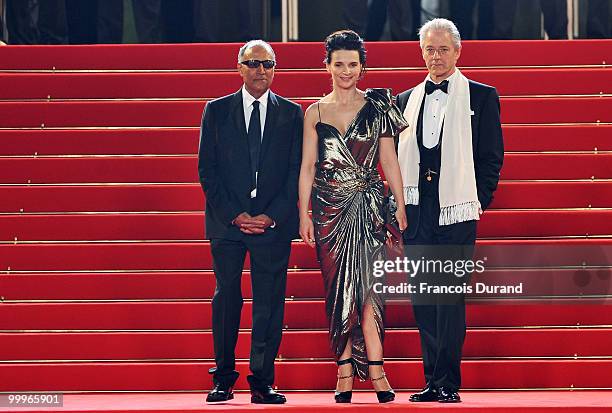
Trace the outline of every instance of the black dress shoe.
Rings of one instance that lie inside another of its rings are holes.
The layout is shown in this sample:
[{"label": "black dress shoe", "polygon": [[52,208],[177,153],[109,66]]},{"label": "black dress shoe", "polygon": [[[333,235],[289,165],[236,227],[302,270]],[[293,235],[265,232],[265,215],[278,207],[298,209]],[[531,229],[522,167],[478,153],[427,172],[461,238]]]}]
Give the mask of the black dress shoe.
[{"label": "black dress shoe", "polygon": [[283,404],[286,402],[286,398],[283,394],[279,393],[272,389],[270,385],[266,386],[251,387],[251,402],[257,404]]},{"label": "black dress shoe", "polygon": [[221,402],[231,400],[234,398],[233,391],[233,387],[229,386],[229,387],[221,385],[222,384],[216,384],[213,390],[207,394],[206,402]]},{"label": "black dress shoe", "polygon": [[437,390],[433,388],[429,387],[425,387],[422,391],[411,395],[409,399],[412,402],[435,402],[439,401],[439,394]]},{"label": "black dress shoe", "polygon": [[438,402],[443,403],[456,403],[461,402],[460,396],[459,396],[458,392],[449,388],[445,387],[440,387],[438,390]]}]

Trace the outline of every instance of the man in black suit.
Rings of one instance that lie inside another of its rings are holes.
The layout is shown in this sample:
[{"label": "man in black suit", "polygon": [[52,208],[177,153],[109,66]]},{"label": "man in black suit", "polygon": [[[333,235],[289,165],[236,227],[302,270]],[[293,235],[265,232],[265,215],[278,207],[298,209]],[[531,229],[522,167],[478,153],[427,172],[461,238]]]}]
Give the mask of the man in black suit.
[{"label": "man in black suit", "polygon": [[[400,135],[398,150],[405,194],[408,228],[404,233],[407,257],[414,259],[463,260],[472,258],[476,237],[476,225],[480,215],[489,206],[498,183],[503,159],[503,141],[501,128],[499,98],[495,88],[469,80],[455,67],[461,52],[460,35],[455,25],[447,19],[435,19],[426,23],[419,32],[423,57],[429,73],[424,82],[398,96],[397,102],[411,126]],[[464,294],[416,294],[412,296],[415,319],[420,333],[426,386],[422,391],[411,396],[410,401],[459,402],[461,353],[466,331]],[[459,278],[454,274],[422,274],[417,275],[418,281],[459,285],[469,280]],[[422,285],[417,282],[417,293]]]},{"label": "man in black suit", "polygon": [[199,154],[199,176],[206,198],[206,237],[210,239],[216,283],[212,306],[213,332],[216,366],[212,369],[214,388],[208,395],[207,402],[225,401],[233,398],[233,386],[239,375],[235,368],[235,346],[237,341],[242,303],[241,278],[246,252],[250,255],[253,298],[253,319],[251,343],[249,384],[253,403],[281,404],[286,401],[285,396],[273,390],[274,374],[274,362],[281,340],[287,270],[291,243],[298,233],[298,218],[297,201],[303,122],[303,114],[300,106],[269,91],[274,76],[275,56],[270,45],[260,40],[252,40],[240,48],[237,68],[245,84],[236,93],[208,102],[202,120]]}]

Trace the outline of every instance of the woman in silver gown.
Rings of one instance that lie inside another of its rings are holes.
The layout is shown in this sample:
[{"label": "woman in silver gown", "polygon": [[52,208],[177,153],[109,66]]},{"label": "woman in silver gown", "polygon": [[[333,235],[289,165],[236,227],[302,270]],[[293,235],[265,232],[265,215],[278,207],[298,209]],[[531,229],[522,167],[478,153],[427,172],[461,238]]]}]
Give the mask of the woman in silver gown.
[{"label": "woman in silver gown", "polygon": [[[351,402],[353,377],[357,374],[361,380],[371,379],[379,402],[393,401],[395,395],[386,378],[383,369],[383,299],[374,292],[373,262],[385,259],[385,243],[387,239],[384,199],[384,185],[377,168],[379,160],[398,205],[404,205],[401,177],[393,138],[408,125],[392,101],[389,89],[357,90],[357,83],[364,71],[366,56],[363,40],[353,31],[344,30],[330,34],[326,40],[326,69],[331,75],[333,91],[307,109],[305,114],[303,152],[299,185],[300,205],[300,234],[305,243],[316,248],[326,292],[325,298],[331,345],[339,367],[335,400],[340,403]],[[398,208],[395,217],[401,231],[407,226],[404,208]],[[312,219],[308,215],[309,201],[312,200]]]}]

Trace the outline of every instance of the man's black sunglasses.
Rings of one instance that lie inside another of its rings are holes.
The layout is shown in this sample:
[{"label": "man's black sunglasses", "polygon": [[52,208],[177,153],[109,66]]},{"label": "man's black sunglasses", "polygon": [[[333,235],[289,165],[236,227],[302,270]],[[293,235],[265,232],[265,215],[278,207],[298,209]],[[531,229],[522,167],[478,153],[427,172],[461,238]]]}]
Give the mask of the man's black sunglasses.
[{"label": "man's black sunglasses", "polygon": [[249,59],[251,60],[247,60],[240,62],[240,63],[252,69],[256,69],[257,68],[262,64],[265,69],[271,69],[275,66],[276,62],[273,60],[263,60]]}]

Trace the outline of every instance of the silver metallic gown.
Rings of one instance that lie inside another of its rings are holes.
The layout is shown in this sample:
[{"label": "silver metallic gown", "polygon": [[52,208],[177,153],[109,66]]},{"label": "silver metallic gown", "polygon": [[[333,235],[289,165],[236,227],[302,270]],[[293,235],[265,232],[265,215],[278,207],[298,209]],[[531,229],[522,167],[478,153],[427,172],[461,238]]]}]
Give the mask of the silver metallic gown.
[{"label": "silver metallic gown", "polygon": [[318,259],[321,267],[326,293],[326,311],[329,323],[331,347],[338,359],[343,352],[350,337],[352,344],[352,356],[356,362],[358,375],[362,380],[368,377],[367,360],[361,322],[364,304],[372,303],[379,335],[382,343],[384,332],[382,299],[372,290],[375,280],[372,267],[374,260],[384,259],[386,234],[384,216],[384,186],[377,168],[379,160],[379,138],[395,136],[408,125],[397,107],[392,104],[391,93],[389,89],[366,89],[365,94],[366,102],[349,125],[344,136],[333,126],[320,121],[316,124],[318,139],[318,161],[312,195],[312,208]]}]

